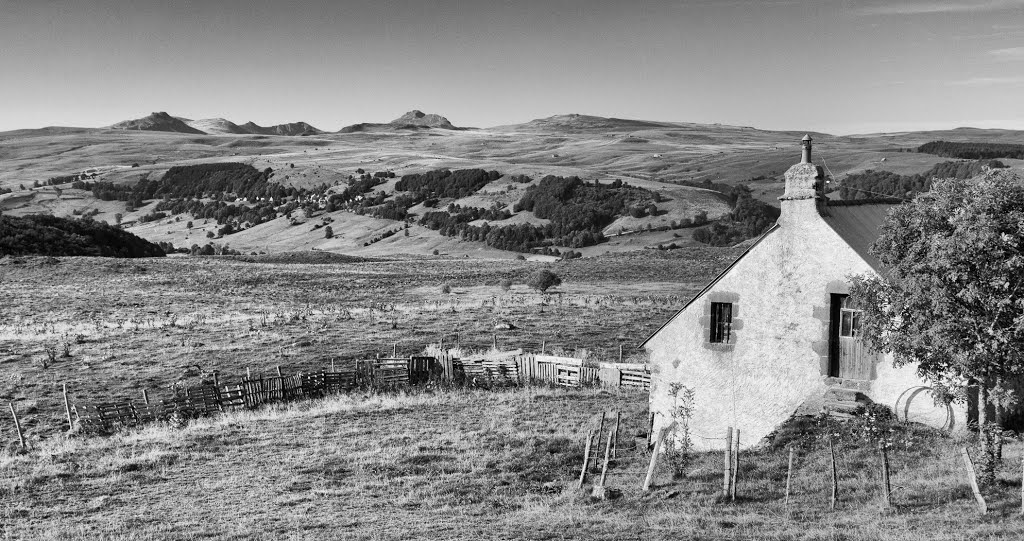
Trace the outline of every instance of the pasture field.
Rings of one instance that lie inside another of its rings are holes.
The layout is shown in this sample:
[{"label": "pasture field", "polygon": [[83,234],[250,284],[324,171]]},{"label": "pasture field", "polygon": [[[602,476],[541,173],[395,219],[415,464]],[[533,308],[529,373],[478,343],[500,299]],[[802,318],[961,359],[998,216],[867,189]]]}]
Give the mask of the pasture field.
[{"label": "pasture field", "polygon": [[[991,512],[978,516],[958,462],[957,441],[926,430],[901,425],[890,435],[894,509],[886,511],[880,505],[877,455],[865,436],[865,423],[795,428],[768,445],[740,454],[736,502],[720,499],[722,456],[718,453],[694,455],[677,462],[663,461],[649,494],[640,489],[646,466],[645,439],[646,405],[645,393],[623,389],[522,388],[393,394],[347,395],[200,420],[183,429],[155,426],[106,438],[52,437],[26,455],[0,454],[0,539],[183,539],[586,539],[609,540],[686,539],[780,539],[891,540],[1019,539],[1024,530],[1019,514],[1019,443],[1005,449],[1007,468],[996,486],[986,490]],[[599,477],[594,470],[583,490],[577,487],[586,433],[597,428],[601,412],[621,411],[619,458],[611,462],[606,483],[614,497],[607,500],[591,500],[589,485]],[[836,511],[829,510],[828,450],[821,440],[826,433],[835,437],[841,489]],[[789,444],[798,450],[789,511],[783,500]],[[673,476],[672,462],[679,464],[680,476]]]},{"label": "pasture field", "polygon": [[[365,260],[317,252],[258,257],[169,258],[138,260],[71,258],[2,258],[0,267],[0,401],[16,404],[30,441],[58,431],[66,423],[61,388],[66,382],[72,402],[140,401],[143,388],[156,400],[170,395],[172,384],[192,385],[217,370],[221,382],[234,382],[247,373],[315,372],[339,363],[395,353],[404,356],[421,352],[429,343],[471,350],[490,348],[496,340],[499,349],[572,353],[600,360],[617,360],[621,344],[624,358],[636,354],[636,346],[660,325],[739,251],[696,247],[668,252],[649,251],[546,264],[515,260],[477,260],[436,257],[417,257]],[[547,267],[563,278],[563,285],[543,295],[523,285],[530,272]],[[15,437],[11,423],[0,423],[4,443]],[[514,329],[495,330],[496,324],[510,324]],[[513,283],[507,291],[500,284],[506,280]]]},{"label": "pasture field", "polygon": [[[410,355],[438,342],[468,350],[524,348],[614,361],[622,344],[625,358],[641,359],[635,348],[740,250],[690,248],[668,252],[647,251],[552,263],[411,256],[371,260],[313,252],[261,256],[122,260],[79,258],[0,258],[0,398],[16,405],[31,449],[19,454],[12,422],[0,422],[0,539],[828,539],[833,540],[1018,539],[1024,534],[1020,510],[1021,444],[1008,445],[997,485],[985,489],[991,512],[979,517],[964,478],[959,449],[969,443],[908,425],[870,426],[862,418],[840,426],[808,421],[781,431],[776,438],[740,455],[737,502],[720,500],[721,452],[663,459],[650,494],[640,490],[647,464],[647,395],[637,390],[545,388],[423,390],[395,393],[361,392],[196,420],[183,429],[158,424],[105,437],[65,436],[61,387],[66,382],[73,402],[139,399],[144,388],[153,400],[169,396],[176,381],[189,386],[215,370],[223,382],[235,381],[246,372],[311,371],[380,354]],[[613,499],[593,501],[577,484],[587,432],[597,429],[601,413],[622,413],[618,458],[611,463],[608,480]],[[894,510],[880,507],[877,454],[871,436],[890,434]],[[838,510],[829,510],[828,434],[835,438],[841,487]],[[523,285],[529,273],[547,267],[561,276],[564,284],[543,295]],[[783,503],[789,445],[798,452],[790,508]]]}]

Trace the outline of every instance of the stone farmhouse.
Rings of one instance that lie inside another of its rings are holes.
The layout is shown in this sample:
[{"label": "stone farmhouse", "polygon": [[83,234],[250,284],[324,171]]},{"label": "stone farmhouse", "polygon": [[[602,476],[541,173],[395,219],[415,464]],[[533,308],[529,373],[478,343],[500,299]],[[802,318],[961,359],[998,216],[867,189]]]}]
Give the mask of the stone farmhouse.
[{"label": "stone farmhouse", "polygon": [[652,371],[650,407],[655,416],[655,429],[680,420],[681,385],[694,393],[688,428],[695,449],[720,448],[728,426],[742,430],[742,447],[753,446],[794,414],[816,414],[824,410],[842,417],[860,405],[872,402],[891,406],[900,418],[954,430],[966,428],[967,407],[935,403],[927,383],[917,376],[916,366],[893,367],[890,356],[870,353],[859,336],[859,312],[847,303],[851,275],[882,273],[879,262],[868,251],[892,202],[831,201],[824,195],[824,171],[811,162],[812,138],[804,136],[802,160],[787,171],[779,221],[642,344],[649,352]]}]

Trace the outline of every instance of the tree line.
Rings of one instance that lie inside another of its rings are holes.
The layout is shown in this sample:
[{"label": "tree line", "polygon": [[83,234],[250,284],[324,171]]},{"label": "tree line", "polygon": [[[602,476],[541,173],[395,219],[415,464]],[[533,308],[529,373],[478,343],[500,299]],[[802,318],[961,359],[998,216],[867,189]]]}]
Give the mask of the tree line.
[{"label": "tree line", "polygon": [[967,179],[979,175],[986,169],[1007,168],[1005,164],[997,160],[979,160],[977,161],[949,161],[937,164],[924,173],[909,175],[902,175],[886,171],[869,170],[847,176],[842,182],[838,189],[840,197],[845,200],[857,200],[890,197],[909,199],[917,194],[929,191],[935,178]]},{"label": "tree line", "polygon": [[1015,144],[980,142],[949,142],[940,140],[926,143],[917,148],[918,152],[931,154],[939,156],[962,159],[979,160],[1003,158],[1016,159],[1024,159],[1024,144]]},{"label": "tree line", "polygon": [[159,246],[121,229],[87,217],[80,219],[62,218],[50,215],[34,215],[22,217],[0,215],[0,256],[42,255],[47,256],[91,256],[129,258],[142,257],[162,257],[166,252]]}]

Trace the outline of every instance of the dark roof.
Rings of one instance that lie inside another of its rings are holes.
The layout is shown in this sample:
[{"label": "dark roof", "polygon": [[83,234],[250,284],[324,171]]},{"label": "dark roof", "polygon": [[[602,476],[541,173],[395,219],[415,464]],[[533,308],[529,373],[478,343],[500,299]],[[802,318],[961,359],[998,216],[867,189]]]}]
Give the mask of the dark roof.
[{"label": "dark roof", "polygon": [[884,220],[889,209],[893,207],[895,203],[887,201],[883,202],[865,201],[854,204],[834,202],[830,201],[822,215],[823,220],[875,270],[881,274],[883,272],[881,262],[869,252],[869,247],[878,238],[880,226]]},{"label": "dark roof", "polygon": [[702,296],[716,284],[729,272],[737,265],[739,261],[758,245],[763,239],[780,227],[777,223],[761,234],[753,243],[752,243],[727,267],[681,308],[661,326],[647,337],[636,349],[642,349],[646,343],[654,337],[690,305],[695,301]]}]

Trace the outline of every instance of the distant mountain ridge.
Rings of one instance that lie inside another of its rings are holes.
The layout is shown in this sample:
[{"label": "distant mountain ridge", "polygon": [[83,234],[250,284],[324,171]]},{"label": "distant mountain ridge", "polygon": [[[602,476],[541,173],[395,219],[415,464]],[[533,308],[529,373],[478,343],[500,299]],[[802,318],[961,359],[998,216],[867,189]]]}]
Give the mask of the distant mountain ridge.
[{"label": "distant mountain ridge", "polygon": [[250,121],[240,126],[223,118],[216,118],[192,120],[172,116],[165,112],[155,112],[147,116],[139,119],[127,120],[111,125],[109,129],[155,131],[195,134],[248,134],[298,136],[317,135],[324,132],[305,122],[298,122],[282,124],[266,127],[258,125]]},{"label": "distant mountain ridge", "polygon": [[447,118],[436,114],[427,114],[417,110],[412,110],[387,123],[360,123],[344,127],[337,133],[350,133],[366,131],[386,131],[408,129],[434,129],[463,130],[468,129],[454,126]]}]

